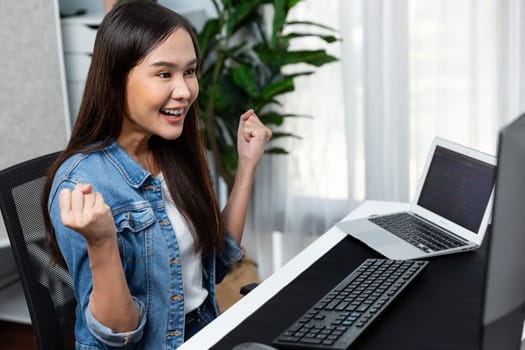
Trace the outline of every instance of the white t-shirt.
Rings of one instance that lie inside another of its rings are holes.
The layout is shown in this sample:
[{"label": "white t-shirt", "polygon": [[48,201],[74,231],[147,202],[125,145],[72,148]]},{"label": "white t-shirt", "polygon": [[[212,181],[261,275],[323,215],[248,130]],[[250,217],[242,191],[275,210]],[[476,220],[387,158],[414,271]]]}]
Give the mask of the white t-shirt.
[{"label": "white t-shirt", "polygon": [[183,282],[184,300],[184,304],[185,314],[189,313],[201,305],[205,300],[208,295],[208,291],[203,287],[202,276],[202,267],[201,254],[195,252],[195,241],[186,221],[175,205],[167,187],[167,185],[161,173],[157,176],[161,183],[162,193],[167,215],[175,232],[181,258]]}]

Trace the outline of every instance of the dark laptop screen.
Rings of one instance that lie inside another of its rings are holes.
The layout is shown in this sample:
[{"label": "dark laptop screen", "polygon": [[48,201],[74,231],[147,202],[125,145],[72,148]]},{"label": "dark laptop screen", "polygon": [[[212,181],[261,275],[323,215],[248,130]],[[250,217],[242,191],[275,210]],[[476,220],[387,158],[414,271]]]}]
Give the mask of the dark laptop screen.
[{"label": "dark laptop screen", "polygon": [[453,151],[437,146],[425,181],[418,201],[418,205],[455,223],[473,232],[478,231],[495,182],[495,166]]}]

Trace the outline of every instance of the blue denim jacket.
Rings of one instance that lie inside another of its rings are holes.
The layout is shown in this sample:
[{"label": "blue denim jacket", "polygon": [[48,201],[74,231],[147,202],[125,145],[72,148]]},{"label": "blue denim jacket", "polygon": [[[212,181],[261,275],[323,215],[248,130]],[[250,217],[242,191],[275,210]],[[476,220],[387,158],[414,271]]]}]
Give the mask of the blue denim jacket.
[{"label": "blue denim jacket", "polygon": [[[49,203],[50,216],[56,232],[57,241],[73,279],[75,294],[77,301],[75,332],[77,349],[175,349],[184,342],[184,302],[181,260],[174,231],[167,216],[162,198],[160,181],[145,170],[128,155],[117,143],[113,142],[109,147],[95,153],[74,155],[63,163],[56,174],[50,194]],[[65,188],[73,189],[76,183],[92,184],[94,191],[100,192],[111,209],[117,229],[117,239],[123,267],[130,291],[140,315],[139,327],[130,333],[115,333],[96,320],[91,313],[88,305],[92,287],[92,282],[85,240],[82,235],[63,226],[60,218],[58,193]],[[227,233],[225,247],[215,257],[203,262],[203,283],[214,303],[216,316],[219,311],[215,301],[215,284],[221,281],[232,265],[243,258],[243,254],[232,237]]]}]

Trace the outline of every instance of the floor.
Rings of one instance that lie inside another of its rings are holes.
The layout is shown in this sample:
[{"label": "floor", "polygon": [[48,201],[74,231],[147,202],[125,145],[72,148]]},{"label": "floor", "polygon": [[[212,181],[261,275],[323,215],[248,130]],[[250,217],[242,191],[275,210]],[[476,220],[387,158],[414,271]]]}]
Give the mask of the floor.
[{"label": "floor", "polygon": [[0,339],[2,339],[2,344],[1,348],[4,350],[36,350],[35,340],[34,342],[32,327],[29,325],[24,325],[15,323],[0,321]]}]

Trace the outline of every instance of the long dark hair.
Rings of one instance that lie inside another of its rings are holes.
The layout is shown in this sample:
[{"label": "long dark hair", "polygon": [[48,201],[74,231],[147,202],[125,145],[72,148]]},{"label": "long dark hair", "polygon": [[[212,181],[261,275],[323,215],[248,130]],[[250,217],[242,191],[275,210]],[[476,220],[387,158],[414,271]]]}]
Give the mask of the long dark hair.
[{"label": "long dark hair", "polygon": [[[127,78],[130,70],[178,28],[184,29],[190,34],[197,57],[197,69],[200,62],[200,53],[196,36],[190,23],[183,17],[173,11],[151,1],[136,0],[116,7],[105,16],[97,32],[92,59],[80,108],[67,146],[50,168],[44,190],[42,204],[49,248],[56,262],[63,264],[64,261],[58,247],[48,208],[48,202],[53,179],[60,165],[68,158],[76,153],[90,153],[106,147],[118,137],[121,131],[125,106]],[[188,111],[181,136],[174,140],[166,140],[154,135],[149,139],[149,146],[159,167],[163,174],[175,204],[187,220],[196,240],[197,248],[204,257],[208,256],[216,249],[220,249],[224,241],[224,233],[220,212],[211,182],[207,163],[199,112],[196,101]]]}]

